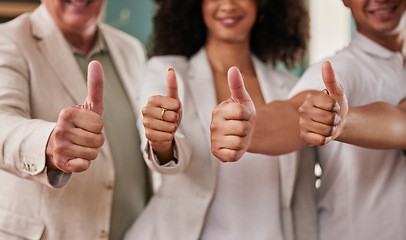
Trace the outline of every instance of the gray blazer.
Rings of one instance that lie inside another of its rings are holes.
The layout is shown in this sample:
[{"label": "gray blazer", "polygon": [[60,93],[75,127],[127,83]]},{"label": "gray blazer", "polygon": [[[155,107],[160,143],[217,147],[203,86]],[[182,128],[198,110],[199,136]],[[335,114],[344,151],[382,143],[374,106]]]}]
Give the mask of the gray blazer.
[{"label": "gray blazer", "polygon": [[[71,174],[69,183],[56,190],[49,184],[45,164],[45,149],[49,135],[54,127],[60,110],[66,107],[83,103],[87,95],[86,81],[65,39],[50,17],[44,6],[40,6],[33,14],[25,14],[10,22],[0,25],[0,168],[0,239],[94,239],[107,235],[109,230],[113,192],[110,185],[114,183],[114,165],[108,146],[108,139],[102,148],[97,160],[93,161],[89,170],[79,174]],[[104,37],[118,73],[128,91],[129,98],[134,107],[134,113],[139,112],[136,108],[136,89],[144,70],[146,61],[145,50],[137,40],[104,24],[100,24],[99,28]]]},{"label": "gray blazer", "polygon": [[[172,67],[176,70],[179,90],[179,95],[183,105],[183,117],[181,125],[175,136],[176,147],[179,163],[174,167],[160,167],[148,149],[147,141],[140,122],[140,131],[146,162],[151,169],[162,174],[162,185],[127,235],[127,239],[199,239],[205,220],[208,209],[215,193],[217,170],[220,161],[211,154],[210,139],[210,126],[212,110],[217,104],[210,66],[204,49],[202,49],[189,60],[180,56],[166,56],[154,57],[148,62],[145,80],[142,84],[139,103],[141,108],[146,105],[149,96],[156,95],[166,95],[166,73],[168,68]],[[306,149],[302,151],[280,156],[281,188],[282,214],[281,218],[285,239],[301,239],[312,240],[316,239],[316,221],[314,176],[313,172],[314,158],[312,149]],[[255,69],[265,101],[269,102],[276,99],[285,99],[289,90],[297,80],[292,77],[271,69],[254,56],[252,56]],[[298,161],[300,153],[302,160]],[[184,138],[185,133],[189,138]]]}]

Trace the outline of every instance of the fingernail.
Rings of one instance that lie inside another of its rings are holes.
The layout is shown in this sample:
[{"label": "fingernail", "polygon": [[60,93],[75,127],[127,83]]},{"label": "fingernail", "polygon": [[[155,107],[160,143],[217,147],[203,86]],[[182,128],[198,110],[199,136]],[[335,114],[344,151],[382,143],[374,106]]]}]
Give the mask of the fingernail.
[{"label": "fingernail", "polygon": [[335,115],[334,121],[334,125],[338,125],[341,121],[341,117],[339,115]]},{"label": "fingernail", "polygon": [[338,112],[340,111],[340,106],[336,101],[333,111]]},{"label": "fingernail", "polygon": [[326,137],[324,143],[325,144],[327,144],[329,141],[330,143],[331,137]]},{"label": "fingernail", "polygon": [[172,71],[174,72],[176,71],[172,68],[169,68],[168,71]]},{"label": "fingernail", "polygon": [[334,125],[331,135],[334,135],[336,133],[337,129],[336,125],[335,127]]}]

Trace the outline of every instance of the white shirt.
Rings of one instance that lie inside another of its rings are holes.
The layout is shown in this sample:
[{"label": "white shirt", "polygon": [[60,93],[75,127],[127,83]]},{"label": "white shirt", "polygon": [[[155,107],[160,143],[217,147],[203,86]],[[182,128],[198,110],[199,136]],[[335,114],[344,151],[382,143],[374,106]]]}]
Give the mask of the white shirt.
[{"label": "white shirt", "polygon": [[238,161],[233,163],[227,163],[219,165],[218,180],[215,195],[207,216],[201,239],[206,240],[218,239],[225,240],[246,240],[250,239],[261,240],[275,239],[276,240],[283,239],[282,232],[280,207],[279,168],[279,161],[277,157],[268,156],[259,154],[247,153]]},{"label": "white shirt", "polygon": [[[376,150],[359,147],[334,141],[325,146],[319,148],[320,161],[323,171],[320,188],[318,194],[318,205],[320,240],[344,239],[349,240],[392,239],[406,239],[406,158],[400,150]],[[350,106],[359,106],[378,101],[384,101],[396,105],[406,96],[406,73],[402,55],[398,53],[392,52],[374,42],[363,35],[356,33],[350,45],[339,52],[333,57],[328,59],[332,64],[337,79],[344,88]],[[321,62],[308,69],[289,95],[292,96],[309,89],[321,90],[325,88],[321,76]]]}]

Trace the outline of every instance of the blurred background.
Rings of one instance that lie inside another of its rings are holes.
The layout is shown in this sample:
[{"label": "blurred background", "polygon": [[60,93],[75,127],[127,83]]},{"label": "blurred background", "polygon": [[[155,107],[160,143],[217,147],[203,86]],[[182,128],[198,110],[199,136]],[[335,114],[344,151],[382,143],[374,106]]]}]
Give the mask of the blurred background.
[{"label": "blurred background", "polygon": [[[351,38],[351,35],[355,28],[349,11],[340,0],[307,0],[311,21],[311,39],[308,52],[308,56],[305,62],[293,73],[299,76],[308,65],[321,60],[347,45]],[[145,46],[148,50],[148,42],[152,27],[152,20],[156,6],[152,0],[106,0],[106,4],[102,20],[108,24],[120,29],[138,38]],[[40,0],[0,0],[0,22],[5,22],[25,12],[33,11],[39,4]]]}]

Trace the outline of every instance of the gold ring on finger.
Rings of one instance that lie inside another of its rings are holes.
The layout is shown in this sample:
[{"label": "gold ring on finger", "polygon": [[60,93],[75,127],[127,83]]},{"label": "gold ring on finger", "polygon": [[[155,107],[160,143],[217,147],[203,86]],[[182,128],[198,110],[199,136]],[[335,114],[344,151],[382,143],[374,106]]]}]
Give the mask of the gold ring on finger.
[{"label": "gold ring on finger", "polygon": [[161,107],[162,111],[161,112],[161,116],[160,120],[164,121],[164,115],[167,110],[166,108]]}]

